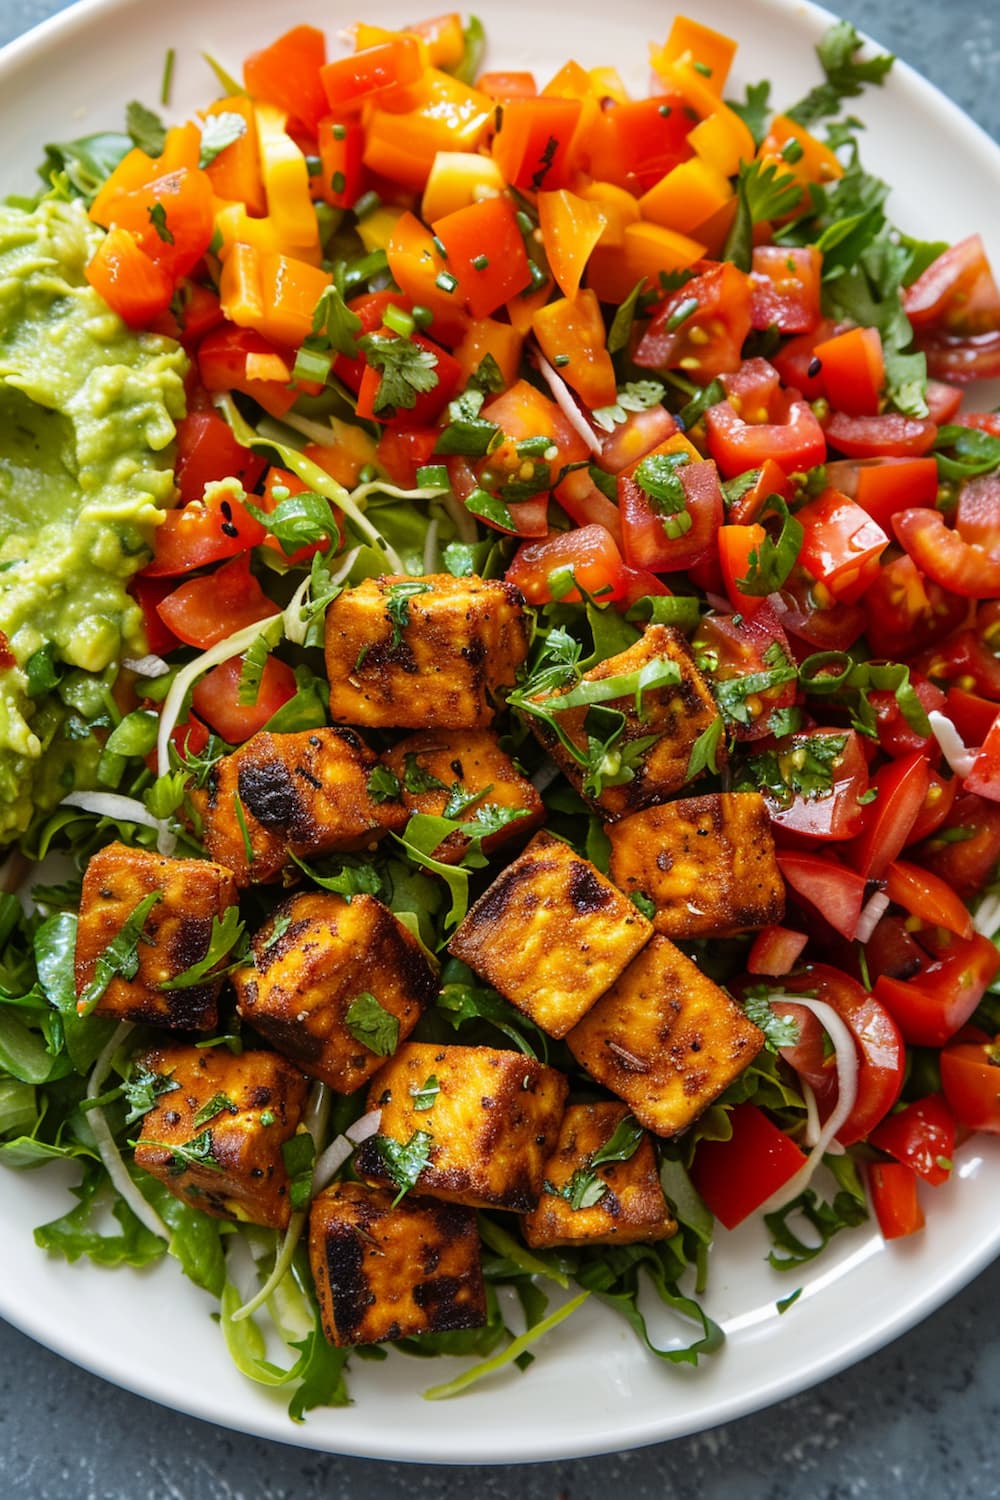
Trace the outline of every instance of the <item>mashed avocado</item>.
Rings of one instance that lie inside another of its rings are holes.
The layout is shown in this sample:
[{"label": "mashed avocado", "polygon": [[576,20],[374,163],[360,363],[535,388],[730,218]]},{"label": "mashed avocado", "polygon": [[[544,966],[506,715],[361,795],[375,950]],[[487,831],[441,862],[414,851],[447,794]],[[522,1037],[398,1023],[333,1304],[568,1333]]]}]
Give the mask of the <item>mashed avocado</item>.
[{"label": "mashed avocado", "polygon": [[[131,332],[86,283],[84,269],[101,237],[78,204],[46,201],[32,211],[0,206],[0,845],[26,829],[35,808],[51,808],[71,786],[93,784],[99,749],[87,721],[100,714],[105,690],[123,656],[143,654],[141,614],[125,591],[128,578],[148,560],[151,539],[163,507],[174,502],[171,453],[175,419],[183,414],[185,355],[171,339]],[[46,694],[24,669],[40,650],[51,658],[60,684]]]}]

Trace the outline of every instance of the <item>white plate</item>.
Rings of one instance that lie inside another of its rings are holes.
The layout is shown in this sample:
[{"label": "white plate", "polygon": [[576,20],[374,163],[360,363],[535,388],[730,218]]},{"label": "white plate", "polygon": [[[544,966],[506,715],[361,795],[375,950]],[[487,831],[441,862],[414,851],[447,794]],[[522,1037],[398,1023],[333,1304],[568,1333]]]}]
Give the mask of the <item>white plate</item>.
[{"label": "white plate", "polygon": [[[526,1376],[509,1370],[454,1402],[425,1403],[420,1389],[449,1376],[459,1363],[392,1357],[386,1364],[354,1363],[350,1409],[313,1412],[301,1428],[288,1421],[283,1400],[240,1378],[223,1348],[208,1298],[188,1284],[172,1261],[148,1273],[103,1270],[48,1258],[33,1246],[31,1227],[66,1210],[65,1174],[0,1172],[0,1313],[35,1338],[109,1380],[167,1405],[260,1436],[346,1454],[427,1461],[478,1463],[566,1457],[622,1449],[707,1428],[794,1393],[870,1353],[925,1316],[983,1268],[1000,1251],[1000,1141],[976,1141],[959,1151],[955,1181],[929,1194],[927,1230],[912,1241],[886,1247],[874,1231],[846,1232],[816,1264],[786,1278],[766,1267],[764,1239],[753,1225],[718,1239],[708,1306],[730,1335],[725,1351],[696,1370],[663,1367],[642,1351],[626,1326],[603,1308],[588,1305],[548,1339]],[[328,24],[329,5],[299,0],[280,15],[270,0],[178,0],[155,6],[140,0],[88,0],[8,48],[0,58],[5,143],[0,191],[29,191],[42,142],[120,126],[122,104],[132,97],[156,103],[166,48],[177,48],[172,114],[188,110],[212,96],[212,79],[198,54],[206,49],[237,73],[242,54],[272,38],[284,21]],[[894,216],[911,234],[956,239],[978,228],[990,239],[994,263],[1000,265],[997,219],[986,212],[1000,188],[1000,150],[950,103],[901,65],[883,91],[871,91],[857,107],[870,127],[863,138],[866,164],[895,184]],[[577,0],[561,16],[534,0],[485,0],[474,7],[487,21],[494,63],[554,71],[570,51],[585,64],[617,63],[637,92],[646,89],[645,43],[663,34],[669,11],[649,0]],[[741,38],[736,84],[771,77],[775,104],[790,103],[817,79],[812,49],[831,17],[787,0],[699,0],[699,18]],[[394,25],[434,5],[380,0],[367,14]],[[801,1285],[802,1297],[780,1318],[774,1303]]]}]

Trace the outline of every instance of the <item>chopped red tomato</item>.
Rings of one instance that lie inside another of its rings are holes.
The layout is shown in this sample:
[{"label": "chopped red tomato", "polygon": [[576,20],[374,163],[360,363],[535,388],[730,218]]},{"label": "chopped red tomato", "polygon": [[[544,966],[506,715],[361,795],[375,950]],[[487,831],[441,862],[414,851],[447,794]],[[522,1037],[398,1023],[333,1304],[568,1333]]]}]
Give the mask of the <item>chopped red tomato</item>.
[{"label": "chopped red tomato", "polygon": [[[692,639],[692,649],[699,666],[716,682],[721,683],[772,672],[771,661],[790,663],[789,642],[773,608],[768,601],[752,616],[714,612],[703,617]],[[734,737],[745,742],[761,738],[771,733],[771,713],[789,707],[796,698],[796,682],[794,676],[788,681],[779,673],[773,685],[736,695],[740,715],[730,727]]]},{"label": "chopped red tomato", "polygon": [[974,234],[946,249],[903,293],[904,308],[913,327],[919,331],[929,329],[954,335],[969,336],[992,332],[1000,328],[1000,292],[994,279],[980,235]]},{"label": "chopped red tomato", "polygon": [[242,657],[233,658],[212,669],[197,682],[191,694],[194,711],[229,744],[240,744],[259,732],[282,706],[296,695],[295,675],[290,666],[270,655],[264,666],[256,703],[243,705],[239,701],[239,684],[243,661]]},{"label": "chopped red tomato", "polygon": [[899,511],[920,506],[935,506],[938,489],[937,462],[932,458],[917,458],[887,457],[862,460],[838,460],[827,465],[827,474],[830,484],[856,501],[883,530],[889,532],[891,528],[891,517]]},{"label": "chopped red tomato", "polygon": [[360,107],[363,101],[395,87],[416,83],[425,70],[418,41],[414,38],[400,35],[323,64],[319,70],[319,77],[325,97],[327,107],[334,110]]},{"label": "chopped red tomato", "polygon": [[696,1150],[691,1172],[696,1189],[712,1213],[728,1229],[734,1228],[762,1205],[794,1176],[806,1159],[800,1148],[753,1103],[745,1102],[734,1107],[728,1114],[733,1136],[727,1141],[701,1140]]},{"label": "chopped red tomato", "polygon": [[955,594],[972,598],[995,598],[1000,592],[1000,556],[994,557],[964,540],[957,530],[950,528],[939,511],[912,509],[900,512],[893,517],[893,525],[898,538],[919,569],[931,579]]},{"label": "chopped red tomato", "polygon": [[888,1240],[904,1237],[916,1232],[924,1227],[925,1219],[919,1200],[917,1188],[918,1178],[912,1168],[904,1163],[869,1163],[868,1172],[872,1203],[883,1237]]},{"label": "chopped red tomato", "polygon": [[772,824],[786,833],[792,833],[806,840],[842,841],[854,837],[862,827],[865,817],[865,807],[859,800],[868,790],[868,768],[855,730],[816,728],[799,733],[775,744],[774,750],[782,775],[794,785],[797,779],[809,790],[788,792],[782,799],[766,787],[764,794]]},{"label": "chopped red tomato", "polygon": [[[175,586],[171,578],[150,578],[143,573],[131,578],[127,591],[136,601],[142,611],[146,648],[150,653],[162,656],[178,645],[178,639],[162,620],[158,611],[158,605]],[[0,660],[0,670],[9,665],[15,665],[16,661],[11,652],[11,660],[8,664]]]},{"label": "chopped red tomato", "polygon": [[690,567],[711,550],[722,520],[723,502],[718,473],[713,462],[687,462],[675,470],[684,495],[683,508],[672,509],[642,488],[638,479],[622,474],[617,479],[625,557],[630,566],[641,567],[657,572],[670,572]]},{"label": "chopped red tomato", "polygon": [[858,327],[834,336],[815,345],[814,357],[820,361],[823,386],[831,406],[837,411],[855,417],[877,417],[885,382],[885,366],[881,340],[877,329]]},{"label": "chopped red tomato", "polygon": [[978,1130],[1000,1135],[1000,1048],[996,1040],[985,1037],[980,1040],[967,1040],[960,1038],[948,1044],[940,1055],[942,1087],[949,1106],[959,1124],[968,1129]]},{"label": "chopped red tomato", "polygon": [[962,486],[955,518],[955,529],[966,543],[986,553],[993,559],[1000,557],[1000,474],[994,472],[969,478]]},{"label": "chopped red tomato", "polygon": [[213,408],[192,410],[177,425],[177,458],[175,468],[175,480],[182,502],[202,500],[206,484],[230,477],[236,477],[248,492],[254,489],[266,465],[263,458],[238,443],[229,426]]},{"label": "chopped red tomato", "polygon": [[896,860],[889,864],[885,873],[885,890],[890,900],[927,925],[940,926],[962,938],[969,938],[974,930],[971,915],[959,896],[938,876],[907,861]]},{"label": "chopped red tomato", "polygon": [[903,848],[923,805],[929,783],[929,769],[925,755],[918,751],[889,763],[875,772],[871,784],[876,793],[874,800],[866,807],[864,828],[850,852],[852,864],[866,880],[880,878]]},{"label": "chopped red tomato", "polygon": [[975,933],[971,938],[961,939],[950,935],[950,944],[942,949],[946,956],[937,958],[912,979],[903,982],[883,975],[876,981],[875,993],[892,1014],[908,1043],[918,1046],[941,1047],[953,1037],[970,1018],[1000,968],[1000,953],[988,939]]},{"label": "chopped red tomato", "polygon": [[[922,576],[911,557],[905,555],[884,564],[865,596],[864,630],[870,647],[877,656],[890,660],[897,660],[949,635],[966,617],[969,605],[966,600]],[[935,676],[919,658],[915,663],[926,676]]]},{"label": "chopped red tomato", "polygon": [[850,604],[862,597],[879,572],[879,558],[890,542],[884,531],[861,507],[835,489],[829,487],[817,498],[799,509],[795,515],[805,531],[799,555],[800,564],[837,599]]},{"label": "chopped red tomato", "polygon": [[692,278],[666,299],[649,324],[635,351],[635,362],[642,367],[657,370],[680,369],[688,378],[704,385],[724,372],[736,372],[740,367],[742,346],[751,328],[751,290],[749,278],[730,262],[724,262]]},{"label": "chopped red tomato", "polygon": [[443,274],[455,280],[454,296],[465,304],[474,319],[484,319],[531,284],[531,270],[523,236],[516,219],[514,207],[505,196],[485,199],[436,220],[433,226],[434,234],[442,245],[448,270]]},{"label": "chopped red tomato", "polygon": [[[923,751],[931,760],[938,757],[937,743],[931,733],[924,734],[912,727],[904,715],[894,692],[877,690],[868,693],[868,702],[876,716],[876,728],[880,747],[889,755],[895,758],[917,751]],[[947,699],[940,689],[916,673],[911,673],[911,684],[925,712],[945,709]]]},{"label": "chopped red tomato", "polygon": [[820,321],[820,278],[823,258],[816,247],[792,248],[774,245],[753,246],[751,275],[752,299],[752,327],[759,330],[774,326],[781,334],[805,334],[816,329]]},{"label": "chopped red tomato", "polygon": [[965,899],[979,892],[992,876],[1000,859],[1000,806],[973,794],[967,793],[956,797],[946,817],[924,843],[912,849],[912,857],[950,885]]},{"label": "chopped red tomato", "polygon": [[824,918],[829,925],[849,941],[853,939],[866,895],[866,882],[864,878],[846,867],[831,853],[826,850],[822,855],[781,849],[777,857],[783,877],[795,895]]},{"label": "chopped red tomato", "polygon": [[783,392],[776,399],[772,420],[756,422],[745,421],[728,399],[710,407],[705,415],[709,451],[726,479],[763,465],[767,459],[772,459],[787,474],[808,469],[823,462],[826,456],[826,442],[820,425],[808,404],[799,398],[797,392]]},{"label": "chopped red tomato", "polygon": [[251,574],[248,555],[242,554],[216,570],[185,582],[164,598],[157,608],[160,618],[180,641],[204,650],[238,630],[278,614],[278,606],[265,595],[257,579]]},{"label": "chopped red tomato", "polygon": [[945,777],[939,769],[929,766],[929,781],[923,804],[907,838],[907,846],[928,838],[944,825],[949,816],[959,788],[959,780],[953,776]]},{"label": "chopped red tomato", "polygon": [[850,458],[864,458],[884,456],[919,456],[925,454],[933,445],[937,435],[937,425],[929,418],[912,418],[893,413],[878,415],[850,415],[844,412],[833,412],[823,425],[826,440],[831,448]]},{"label": "chopped red tomato", "polygon": [[772,925],[762,929],[756,934],[747,958],[747,970],[749,974],[776,977],[788,974],[795,966],[808,942],[807,935],[779,925]]},{"label": "chopped red tomato", "polygon": [[[523,543],[519,548],[505,574],[506,580],[519,588],[529,603],[536,605],[551,602],[553,596],[550,583],[553,574],[571,574],[587,593],[601,602],[614,602],[623,592],[625,585],[622,558],[612,536],[600,526],[589,525],[573,531],[553,534],[545,541]],[[582,595],[574,588],[559,596],[569,602],[579,601]]]},{"label": "chopped red tomato", "polygon": [[249,514],[241,502],[226,488],[219,487],[210,491],[205,499],[192,501],[179,509],[168,512],[155,533],[153,560],[144,571],[147,577],[174,576],[193,571],[234,556],[260,544],[266,536],[265,528]]},{"label": "chopped red tomato", "polygon": [[1000,715],[998,715],[990,729],[979,751],[972,769],[965,778],[965,787],[967,791],[995,802],[1000,802]]}]

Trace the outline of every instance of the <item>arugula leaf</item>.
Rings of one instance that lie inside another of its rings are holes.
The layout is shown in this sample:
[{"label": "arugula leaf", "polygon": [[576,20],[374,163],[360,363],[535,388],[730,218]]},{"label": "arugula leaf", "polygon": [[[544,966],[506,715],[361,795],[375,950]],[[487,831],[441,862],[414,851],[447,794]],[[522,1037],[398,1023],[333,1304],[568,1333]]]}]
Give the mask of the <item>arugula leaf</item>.
[{"label": "arugula leaf", "polygon": [[345,1014],[345,1026],[353,1038],[377,1056],[386,1057],[394,1053],[398,1044],[400,1026],[398,1017],[384,1008],[371,992],[362,992],[352,1000]]},{"label": "arugula leaf", "polygon": [[771,89],[770,83],[765,80],[757,84],[747,84],[745,91],[745,98],[743,102],[731,99],[725,101],[729,108],[743,120],[753,136],[755,147],[759,148],[767,134],[771,110],[769,102]]},{"label": "arugula leaf", "polygon": [[[435,1006],[456,1032],[465,1026],[482,1020],[498,1030],[523,1054],[534,1059],[546,1048],[547,1038],[540,1029],[494,990],[484,985],[469,967],[451,958],[442,971],[442,988]],[[537,1049],[526,1038],[525,1029],[536,1039]]]},{"label": "arugula leaf", "polygon": [[743,1008],[747,1018],[763,1032],[765,1039],[765,1048],[774,1055],[783,1047],[793,1047],[798,1043],[800,1031],[799,1023],[792,1018],[780,1016],[772,1010],[768,992],[764,986],[755,986],[744,995]]},{"label": "arugula leaf", "polygon": [[383,890],[382,879],[377,869],[369,862],[355,862],[346,859],[338,872],[332,875],[320,874],[290,850],[291,858],[313,883],[322,889],[342,895],[349,901],[354,894],[381,895]]},{"label": "arugula leaf", "polygon": [[315,1143],[312,1136],[308,1131],[301,1129],[282,1144],[282,1159],[289,1181],[289,1197],[293,1211],[301,1211],[308,1206],[312,1193],[312,1179],[315,1160]]},{"label": "arugula leaf", "polygon": [[[245,925],[240,916],[238,907],[234,905],[227,908],[222,918],[213,915],[209,944],[204,956],[172,979],[161,982],[159,989],[168,992],[196,987],[207,979],[216,979],[240,962],[245,954],[246,944],[241,941],[244,937]],[[218,967],[228,955],[230,962],[225,970],[219,971]]]},{"label": "arugula leaf", "polygon": [[97,957],[93,976],[78,999],[77,1010],[81,1016],[90,1015],[115,977],[131,980],[136,976],[139,967],[138,944],[144,937],[144,925],[149,914],[162,897],[162,891],[152,891],[136,905],[117,934]]},{"label": "arugula leaf", "polygon": [[101,132],[69,142],[45,144],[45,158],[37,173],[48,186],[57,178],[64,179],[73,193],[89,203],[134,144],[129,135],[115,132]]},{"label": "arugula leaf", "polygon": [[126,105],[126,130],[133,143],[151,157],[160,157],[164,151],[166,140],[166,128],[158,115],[138,101],[132,100]]},{"label": "arugula leaf", "polygon": [[396,1206],[410,1189],[414,1187],[428,1162],[433,1141],[433,1135],[424,1131],[415,1131],[405,1144],[391,1137],[378,1134],[371,1139],[371,1147],[392,1184],[399,1190],[392,1206]]},{"label": "arugula leaf", "polygon": [[409,603],[411,598],[432,592],[432,585],[424,580],[416,579],[408,579],[390,585],[386,592],[386,611],[393,628],[390,643],[390,649],[400,646],[403,640],[403,632],[410,624]]},{"label": "arugula leaf", "polygon": [[[816,1258],[842,1229],[860,1226],[868,1217],[866,1207],[849,1192],[839,1191],[831,1204],[818,1199],[814,1190],[806,1189],[803,1193],[779,1210],[764,1215],[764,1221],[775,1247],[768,1255],[768,1264],[780,1271],[794,1269]],[[819,1243],[807,1244],[791,1228],[788,1221],[794,1215],[801,1215],[819,1238]]]},{"label": "arugula leaf", "polygon": [[357,339],[357,349],[364,354],[369,365],[382,374],[373,403],[373,410],[378,414],[404,409],[411,410],[416,406],[417,397],[434,389],[438,383],[436,354],[407,339],[372,333]]},{"label": "arugula leaf", "polygon": [[205,117],[202,127],[199,168],[203,169],[212,163],[221,152],[241,138],[247,131],[246,119],[234,111],[222,111]]},{"label": "arugula leaf", "polygon": [[[63,1215],[36,1228],[34,1234],[35,1245],[60,1254],[72,1264],[85,1254],[95,1264],[109,1266],[128,1265],[143,1266],[161,1258],[166,1250],[165,1241],[142,1224],[124,1200],[112,1194],[105,1171],[99,1163],[87,1163],[80,1184],[70,1190],[78,1201],[76,1206]],[[111,1213],[119,1226],[119,1233],[106,1233],[98,1227],[110,1202]]]},{"label": "arugula leaf", "polygon": [[785,112],[800,124],[809,127],[824,117],[837,113],[844,99],[859,96],[867,84],[881,85],[896,59],[889,53],[858,61],[857,56],[864,44],[854,27],[848,21],[837,21],[825,34],[816,49],[825,77],[825,83],[816,86],[802,99]]}]

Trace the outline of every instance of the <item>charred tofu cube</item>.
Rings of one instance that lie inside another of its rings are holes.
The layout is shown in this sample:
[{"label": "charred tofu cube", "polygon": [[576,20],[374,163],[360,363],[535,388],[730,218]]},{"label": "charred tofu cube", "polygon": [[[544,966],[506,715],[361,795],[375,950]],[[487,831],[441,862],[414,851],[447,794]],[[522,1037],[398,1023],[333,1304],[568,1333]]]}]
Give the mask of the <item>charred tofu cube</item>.
[{"label": "charred tofu cube", "polygon": [[545,1187],[537,1208],[522,1219],[522,1232],[528,1245],[537,1248],[571,1245],[649,1242],[668,1238],[678,1229],[666,1205],[652,1142],[644,1130],[632,1154],[623,1160],[592,1164],[630,1115],[627,1106],[610,1101],[569,1106],[564,1114],[556,1150],[545,1166]]},{"label": "charred tofu cube", "polygon": [[245,1051],[236,1057],[223,1047],[204,1048],[176,1045],[149,1052],[141,1063],[157,1099],[136,1128],[135,1162],[166,1185],[179,1198],[209,1215],[281,1229],[287,1226],[291,1211],[289,1182],[282,1147],[296,1134],[310,1081],[285,1059],[267,1051]]},{"label": "charred tofu cube", "polygon": [[[496,829],[482,838],[481,846],[487,857],[512,840],[524,838],[542,823],[545,812],[542,800],[532,783],[518,771],[510,757],[501,749],[496,735],[489,730],[452,732],[427,730],[403,738],[383,758],[399,782],[401,801],[409,812],[450,817]],[[443,863],[459,863],[471,838],[455,830],[433,852],[433,857]],[[496,811],[511,818],[505,822],[492,815]]]},{"label": "charred tofu cube", "polygon": [[785,894],[764,799],[756,792],[711,794],[650,807],[607,827],[611,845],[610,871],[613,880],[627,894],[645,897],[657,908],[652,921],[656,931],[670,937],[695,938],[756,929],[782,920]]},{"label": "charred tofu cube", "polygon": [[496,1050],[486,1047],[444,1046],[407,1042],[369,1085],[368,1108],[381,1110],[379,1133],[363,1143],[354,1159],[359,1176],[380,1186],[401,1186],[383,1142],[393,1143],[389,1149],[426,1147],[426,1161],[412,1185],[416,1192],[469,1206],[527,1212],[535,1207],[542,1187],[545,1161],[555,1143],[569,1084],[563,1074],[517,1052]]},{"label": "charred tofu cube", "polygon": [[307,1073],[345,1094],[364,1084],[416,1024],[423,1010],[437,995],[437,980],[417,941],[387,907],[370,895],[358,894],[349,901],[336,894],[308,890],[285,900],[251,941],[251,963],[233,972],[239,1013],[280,1052]]},{"label": "charred tofu cube", "polygon": [[493,717],[492,695],[514,683],[516,671],[527,655],[527,624],[520,592],[502,580],[432,575],[421,578],[391,576],[368,580],[339,594],[326,613],[326,665],[330,688],[330,711],[334,722],[380,727],[476,729],[490,725]]},{"label": "charred tofu cube", "polygon": [[520,857],[505,869],[469,911],[450,942],[450,952],[468,964],[552,1037],[563,1037],[632,960],[653,930],[634,904],[593,866],[562,841],[544,832],[536,835]]},{"label": "charred tofu cube", "polygon": [[202,806],[205,846],[213,857],[233,870],[240,886],[270,881],[290,862],[289,853],[305,858],[369,848],[388,831],[404,827],[408,813],[397,800],[381,800],[382,794],[372,775],[379,765],[378,756],[350,729],[334,728],[288,734],[258,733],[231,755],[222,758],[211,770]]},{"label": "charred tofu cube", "polygon": [[461,1205],[407,1196],[394,1205],[394,1193],[345,1181],[316,1196],[310,1211],[309,1253],[324,1332],[330,1343],[345,1346],[481,1327],[488,1321],[475,1212]]},{"label": "charred tofu cube", "polygon": [[[90,860],[83,881],[75,957],[76,990],[80,1012],[182,1030],[210,1031],[217,1025],[217,1001],[222,979],[209,976],[202,983],[176,989],[163,988],[207,956],[214,922],[235,903],[236,890],[232,872],[217,862],[195,859],[176,859],[115,843],[100,849]],[[123,936],[129,958],[121,962],[95,1005],[92,1000],[99,959],[111,943]],[[155,896],[144,916],[138,908]],[[137,928],[130,944],[124,929]]]},{"label": "charred tofu cube", "polygon": [[596,1081],[626,1101],[638,1121],[659,1135],[670,1136],[687,1127],[747,1067],[763,1046],[764,1036],[746,1017],[738,1005],[667,939],[657,935],[566,1039],[572,1053]]},{"label": "charred tofu cube", "polygon": [[[654,662],[673,663],[679,675],[678,681],[643,692],[638,709],[635,694],[609,700],[605,705],[625,715],[625,728],[615,747],[632,767],[634,778],[621,784],[604,786],[593,801],[613,819],[665,798],[685,785],[692,749],[699,736],[720,717],[715,702],[690,653],[686,640],[679,632],[662,625],[650,625],[640,639],[624,651],[601,662],[583,675],[582,683],[592,683],[635,673]],[[541,743],[573,784],[583,792],[584,770],[543,721],[532,717],[530,724]],[[588,714],[588,705],[560,712],[559,724],[570,740],[585,752],[589,744],[584,722]],[[719,757],[724,756],[724,739],[719,740]],[[537,701],[552,702],[558,695]]]}]

